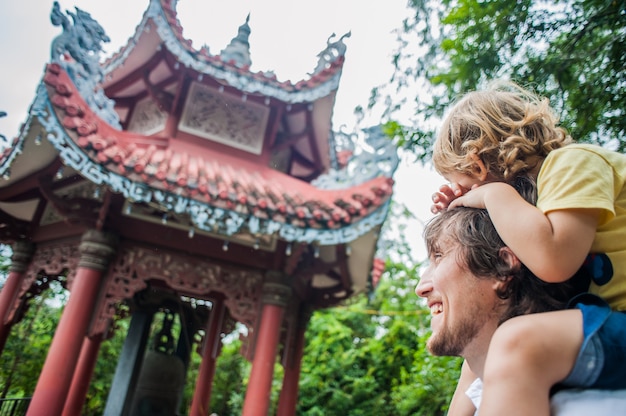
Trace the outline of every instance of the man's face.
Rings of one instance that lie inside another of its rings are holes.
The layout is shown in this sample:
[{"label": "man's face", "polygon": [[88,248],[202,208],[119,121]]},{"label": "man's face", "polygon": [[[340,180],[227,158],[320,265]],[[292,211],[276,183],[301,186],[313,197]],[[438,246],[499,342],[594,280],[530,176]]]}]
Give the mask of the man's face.
[{"label": "man's face", "polygon": [[416,295],[425,298],[431,311],[431,326],[432,334],[426,346],[433,355],[448,356],[464,356],[486,353],[486,349],[497,326],[498,319],[496,306],[500,303],[495,291],[498,283],[493,279],[475,277],[462,263],[458,242],[449,237],[442,236],[429,255],[429,264],[416,288]]}]

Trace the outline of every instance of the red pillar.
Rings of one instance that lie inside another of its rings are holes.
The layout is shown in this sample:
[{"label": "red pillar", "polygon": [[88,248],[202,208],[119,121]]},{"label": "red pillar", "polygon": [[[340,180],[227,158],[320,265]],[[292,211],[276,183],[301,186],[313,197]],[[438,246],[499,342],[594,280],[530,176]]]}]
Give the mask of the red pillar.
[{"label": "red pillar", "polygon": [[277,416],[294,416],[296,413],[301,365],[305,342],[305,335],[306,329],[310,316],[310,312],[306,306],[300,307],[300,312],[294,323],[295,328],[294,341],[294,346],[286,355],[284,361],[284,377],[277,410]]},{"label": "red pillar", "polygon": [[195,389],[189,416],[207,416],[208,414],[216,361],[219,354],[221,340],[220,336],[225,312],[224,300],[220,298],[213,301],[213,304],[207,324],[204,342],[201,353],[202,359],[195,387]]},{"label": "red pillar", "polygon": [[[275,361],[284,311],[291,293],[290,287],[273,281],[266,281],[263,287],[261,320],[256,341],[254,357],[243,408],[242,416],[252,416],[267,415],[269,411],[271,387]],[[271,277],[276,277],[277,273],[271,273]]]},{"label": "red pillar", "polygon": [[108,262],[114,253],[114,240],[111,236],[95,230],[90,230],[84,234],[80,247],[81,256],[76,274],[72,284],[70,295],[58,325],[27,412],[27,416],[35,416],[48,415],[52,416],[61,415],[70,387],[80,352],[83,340],[86,335],[96,302],[103,274],[108,267]]},{"label": "red pillar", "polygon": [[34,250],[34,245],[23,241],[18,241],[13,247],[13,253],[11,260],[10,273],[0,293],[0,353],[2,352],[10,331],[12,324],[6,322],[7,316],[17,297],[22,279],[31,261]]},{"label": "red pillar", "polygon": [[90,382],[95,366],[102,339],[100,336],[96,338],[92,338],[86,337],[83,342],[77,366],[76,371],[73,377],[68,395],[63,411],[63,416],[81,416],[82,410],[89,387]]}]

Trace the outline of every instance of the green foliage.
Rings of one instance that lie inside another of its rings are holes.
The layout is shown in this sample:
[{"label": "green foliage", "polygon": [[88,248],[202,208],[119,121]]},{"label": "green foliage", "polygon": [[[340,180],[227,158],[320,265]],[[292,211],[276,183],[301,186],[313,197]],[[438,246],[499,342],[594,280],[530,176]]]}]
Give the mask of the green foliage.
[{"label": "green foliage", "polygon": [[[406,20],[399,34],[399,47],[393,61],[397,69],[389,84],[395,87],[394,95],[410,87],[416,101],[416,125],[403,127],[390,122],[390,129],[402,135],[401,145],[414,151],[422,161],[430,158],[435,122],[459,94],[482,86],[493,78],[508,78],[527,86],[546,96],[561,115],[562,122],[576,140],[612,146],[621,151],[626,150],[626,120],[624,108],[626,101],[626,0],[572,0],[550,3],[534,0],[487,0],[478,2],[471,0],[411,0],[409,4],[415,14]],[[392,98],[389,113],[405,106]],[[369,105],[384,100],[377,94]]]},{"label": "green foliage", "polygon": [[303,360],[300,387],[299,414],[308,415],[322,414],[333,415],[363,414],[364,409],[381,408],[385,406],[385,397],[378,391],[378,385],[382,380],[377,379],[378,369],[368,365],[369,358],[377,359],[369,355],[369,340],[375,335],[370,316],[348,310],[338,314],[333,310],[317,312],[311,321],[307,334],[306,359]]},{"label": "green foliage", "polygon": [[43,294],[33,299],[22,320],[13,326],[0,357],[0,397],[31,397],[36,384],[55,330],[57,326],[61,313],[60,305],[64,304],[67,294],[58,282],[54,282]]},{"label": "green foliage", "polygon": [[[429,312],[414,293],[419,266],[407,261],[406,253],[394,261],[388,261],[386,270],[376,291],[369,296],[361,293],[344,306],[315,311],[306,332],[306,345],[302,365],[297,415],[349,416],[414,415],[443,416],[459,377],[460,362],[459,358],[433,357],[424,348],[429,335]],[[14,329],[20,335],[10,337],[1,359],[0,388],[11,382],[9,397],[31,396],[60,315],[64,298],[57,301],[52,303],[38,299],[26,316]],[[241,415],[251,365],[240,353],[241,341],[233,336],[228,336],[216,364],[210,410],[222,416]],[[102,414],[117,362],[128,328],[129,319],[119,319],[113,337],[102,343],[83,412],[85,416]],[[198,354],[193,353],[182,408],[183,413],[189,408],[200,361]],[[281,365],[277,363],[272,389],[270,414],[275,414],[283,373]],[[397,243],[402,246],[404,240],[401,236]],[[16,357],[19,365],[13,368]]]},{"label": "green foliage", "polygon": [[371,300],[364,296],[356,297],[346,308],[336,308],[316,312],[312,318],[307,333],[307,344],[302,365],[298,415],[443,415],[456,385],[460,367],[459,358],[433,357],[424,349],[425,342],[428,338],[429,314],[413,292],[417,281],[417,267],[401,263],[388,263],[385,275]]},{"label": "green foliage", "polygon": [[11,259],[12,251],[11,246],[2,244],[0,244],[0,288],[2,287],[7,276],[9,272],[9,268],[11,263]]},{"label": "green foliage", "polygon": [[130,320],[130,318],[116,320],[116,326],[111,338],[102,342],[100,348],[94,371],[83,408],[83,412],[84,416],[92,416],[101,415],[106,405],[108,395],[124,340],[127,334]]},{"label": "green foliage", "polygon": [[212,412],[225,416],[233,416],[241,414],[246,390],[247,375],[249,374],[250,367],[250,363],[242,357],[240,352],[241,342],[239,339],[224,344],[218,359],[214,380],[214,387],[211,396],[211,401],[210,408]]}]

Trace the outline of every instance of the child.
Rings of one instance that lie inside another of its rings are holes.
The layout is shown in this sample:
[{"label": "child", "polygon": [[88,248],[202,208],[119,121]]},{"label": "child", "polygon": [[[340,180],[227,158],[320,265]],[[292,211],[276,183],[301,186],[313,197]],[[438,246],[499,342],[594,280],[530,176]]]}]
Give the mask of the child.
[{"label": "child", "polygon": [[[516,317],[502,324],[492,338],[485,365],[483,381],[484,387],[479,415],[549,415],[550,390],[556,385],[572,387],[615,389],[626,388],[626,312],[626,289],[626,156],[594,145],[575,144],[561,127],[548,102],[515,84],[502,82],[484,91],[469,93],[454,106],[444,122],[434,146],[433,161],[436,170],[450,182],[433,195],[433,213],[457,206],[486,208],[503,241],[536,276],[547,282],[561,282],[569,279],[584,264],[592,278],[589,293],[572,299],[571,309]],[[510,184],[521,175],[537,180],[538,198],[536,207],[525,201]],[[456,393],[450,408],[456,415],[467,414],[467,406],[461,406]],[[461,390],[474,378],[465,365],[457,391]]]}]

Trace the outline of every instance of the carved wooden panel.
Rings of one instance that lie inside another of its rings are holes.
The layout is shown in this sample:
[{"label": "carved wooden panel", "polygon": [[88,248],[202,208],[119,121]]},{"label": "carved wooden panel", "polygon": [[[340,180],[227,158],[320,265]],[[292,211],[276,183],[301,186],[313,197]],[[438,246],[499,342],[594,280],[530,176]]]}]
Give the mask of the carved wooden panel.
[{"label": "carved wooden panel", "polygon": [[225,294],[225,303],[232,317],[243,323],[251,329],[254,323],[263,282],[263,276],[261,272],[226,267],[190,256],[163,252],[147,248],[127,245],[120,247],[117,257],[113,262],[108,273],[94,324],[89,334],[106,333],[120,303],[123,299],[129,299],[136,293],[146,288],[149,280],[158,280],[164,282],[169,287],[182,294],[200,299],[207,299],[210,292],[219,292]]},{"label": "carved wooden panel", "polygon": [[33,256],[32,260],[25,273],[18,293],[17,300],[9,311],[7,318],[7,322],[14,322],[22,318],[18,312],[27,307],[32,297],[37,295],[47,288],[51,280],[58,280],[60,276],[66,273],[66,286],[70,288],[75,276],[80,256],[79,249],[79,241],[73,243],[38,247]]}]

